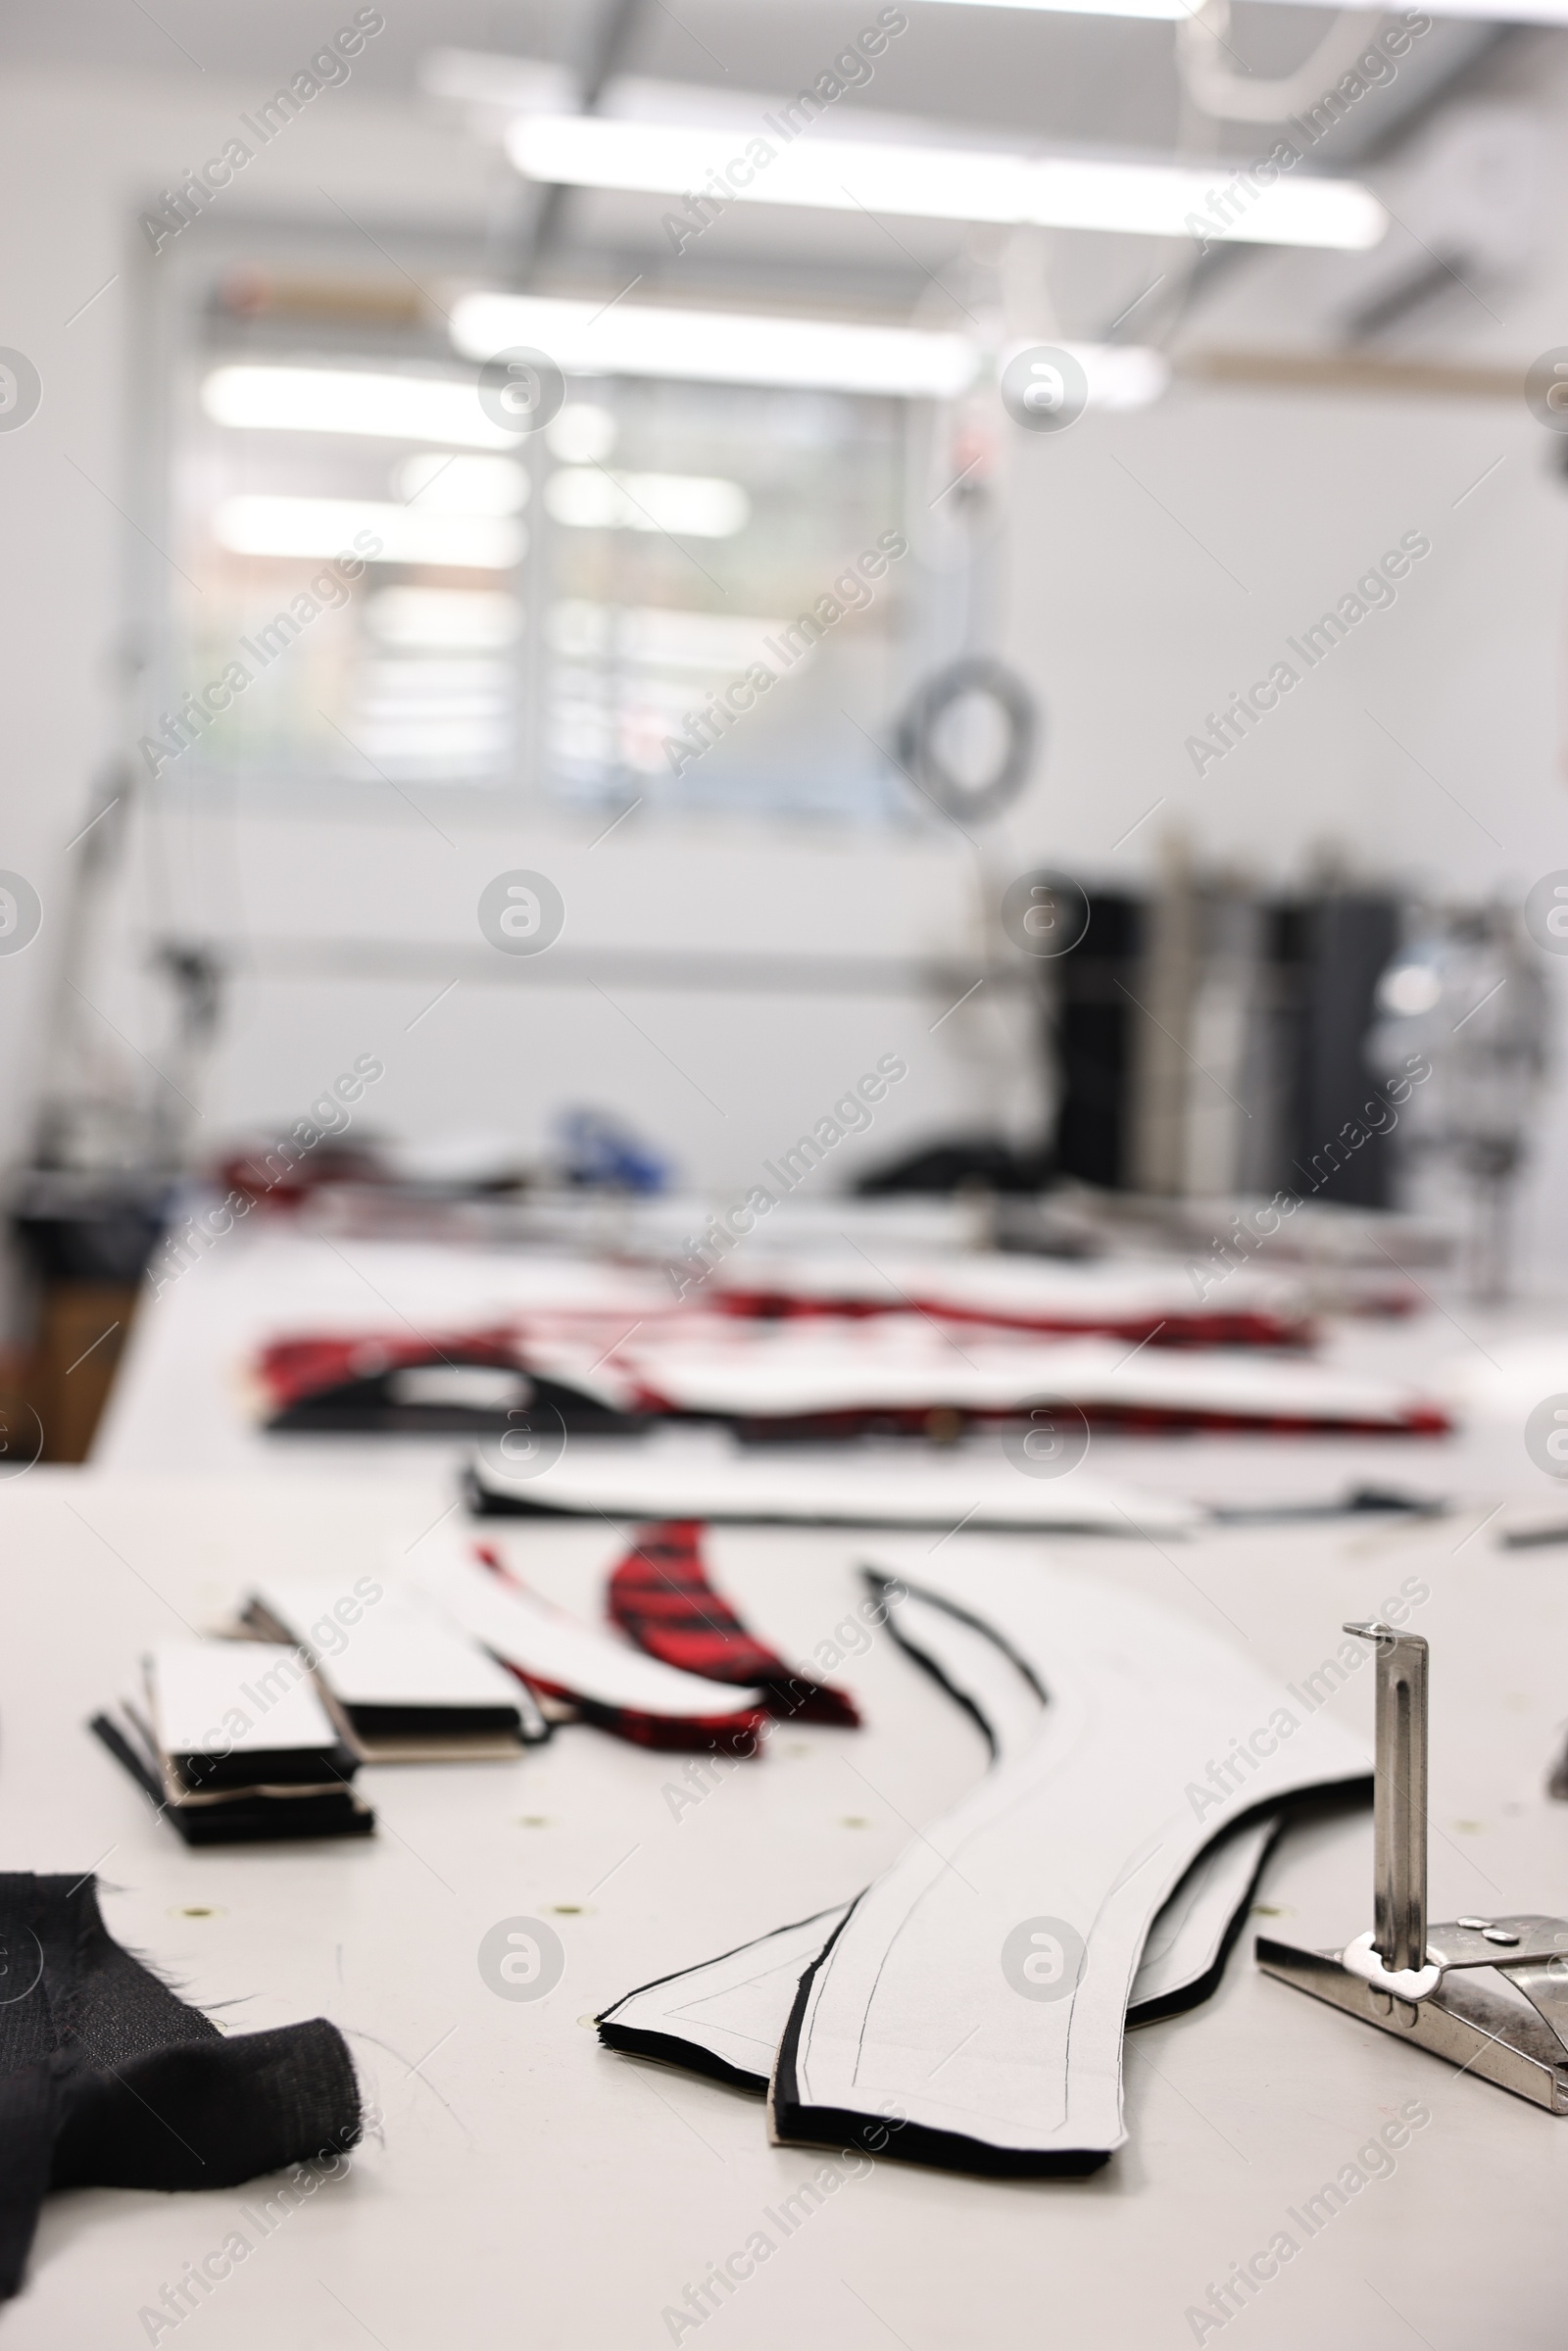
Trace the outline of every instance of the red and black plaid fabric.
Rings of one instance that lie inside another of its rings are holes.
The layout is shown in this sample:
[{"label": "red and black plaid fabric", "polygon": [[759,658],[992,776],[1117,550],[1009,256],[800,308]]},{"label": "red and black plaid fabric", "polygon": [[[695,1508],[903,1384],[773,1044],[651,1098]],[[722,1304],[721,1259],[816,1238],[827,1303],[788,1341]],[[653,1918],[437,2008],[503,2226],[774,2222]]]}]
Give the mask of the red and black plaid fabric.
[{"label": "red and black plaid fabric", "polygon": [[[556,1683],[506,1658],[498,1660],[537,1696],[569,1708],[574,1716],[614,1736],[651,1748],[719,1754],[745,1758],[761,1755],[767,1729],[767,1708],[744,1707],[719,1715],[661,1715],[605,1700],[584,1690]],[[475,1546],[479,1560],[506,1585],[517,1583],[495,1548],[481,1543]],[[727,1682],[727,1675],[710,1678]]]},{"label": "red and black plaid fabric", "polygon": [[778,1655],[747,1630],[728,1601],[709,1582],[701,1554],[701,1522],[653,1523],[639,1529],[631,1550],[614,1569],[609,1587],[609,1611],[613,1621],[647,1653],[671,1666],[720,1682],[761,1688],[768,1712],[777,1718],[857,1727],[861,1719],[848,1694],[792,1671]]},{"label": "red and black plaid fabric", "polygon": [[454,1363],[515,1367],[520,1362],[515,1334],[506,1326],[430,1338],[379,1332],[372,1335],[311,1334],[272,1342],[261,1347],[254,1366],[270,1406],[278,1411],[357,1383],[377,1379],[387,1371]]},{"label": "red and black plaid fabric", "polygon": [[[712,1310],[741,1320],[771,1321],[811,1319],[842,1322],[864,1321],[913,1309],[937,1322],[1047,1336],[1077,1337],[1101,1336],[1167,1347],[1253,1347],[1299,1350],[1315,1344],[1317,1329],[1309,1318],[1257,1308],[1225,1313],[1134,1313],[1008,1312],[943,1298],[925,1300],[913,1296],[888,1299],[804,1296],[783,1290],[730,1287],[712,1298]],[[1403,1311],[1403,1300],[1388,1311]]]}]

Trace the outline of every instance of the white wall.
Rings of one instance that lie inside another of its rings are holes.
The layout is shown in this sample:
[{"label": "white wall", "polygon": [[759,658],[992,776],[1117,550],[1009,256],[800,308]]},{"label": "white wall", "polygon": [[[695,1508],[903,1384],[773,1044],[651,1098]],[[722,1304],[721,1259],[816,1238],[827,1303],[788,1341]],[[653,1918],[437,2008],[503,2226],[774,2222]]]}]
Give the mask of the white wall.
[{"label": "white wall", "polygon": [[[1152,412],[1008,442],[1006,650],[1038,687],[1050,715],[1048,755],[1028,800],[985,844],[993,895],[1009,872],[1044,859],[1103,878],[1147,876],[1169,825],[1188,826],[1200,853],[1285,880],[1328,837],[1348,844],[1365,869],[1454,894],[1522,889],[1567,857],[1563,844],[1558,699],[1567,497],[1524,405],[1223,391],[1183,382]],[[389,1063],[377,1115],[403,1132],[492,1126],[533,1147],[557,1106],[583,1098],[618,1104],[710,1185],[742,1180],[881,1051],[906,1052],[912,1076],[887,1113],[874,1149],[968,1119],[1028,1117],[1018,1024],[986,991],[940,1025],[944,987],[845,997],[621,989],[481,976],[472,904],[496,869],[535,863],[559,877],[581,944],[965,960],[984,945],[971,851],[956,838],[624,832],[596,851],[556,821],[490,833],[458,827],[450,850],[415,820],[359,803],[337,823],[176,808],[133,860],[126,911],[134,922],[158,872],[169,905],[215,916],[242,961],[207,1115],[212,1130],[296,1111],[347,1056],[374,1050]],[[0,779],[0,863],[28,873],[46,900],[45,933],[24,956],[0,959],[0,1158],[24,1149],[62,897],[93,770],[122,741],[117,663],[126,451],[126,240],[147,194],[216,144],[253,90],[34,77],[0,87],[0,187],[30,234],[11,240],[2,340],[28,352],[45,378],[44,407],[24,432],[0,436],[0,501],[11,559],[0,583],[9,704]],[[327,217],[321,185],[360,220],[480,220],[493,194],[494,162],[416,115],[330,92],[254,164],[231,201]],[[1403,531],[1433,540],[1392,610],[1372,614],[1248,742],[1200,779],[1183,746],[1225,691],[1249,682]],[[1562,334],[1566,211],[1557,185],[1547,207],[1553,241],[1527,277],[1444,320],[1440,355],[1522,363]],[[1190,340],[1255,347],[1309,339],[1333,266],[1285,256],[1240,269]],[[425,950],[396,985],[327,975],[318,956],[288,975],[288,944],[344,933]],[[1560,1264],[1568,1242],[1551,1201],[1568,1170],[1568,1113],[1558,1085],[1535,1176],[1530,1246]],[[104,998],[144,1045],[157,1037],[150,997],[108,968]],[[441,986],[443,954],[461,986],[416,1028],[407,1026]],[[1538,75],[1531,100],[1563,122],[1565,91]]]}]

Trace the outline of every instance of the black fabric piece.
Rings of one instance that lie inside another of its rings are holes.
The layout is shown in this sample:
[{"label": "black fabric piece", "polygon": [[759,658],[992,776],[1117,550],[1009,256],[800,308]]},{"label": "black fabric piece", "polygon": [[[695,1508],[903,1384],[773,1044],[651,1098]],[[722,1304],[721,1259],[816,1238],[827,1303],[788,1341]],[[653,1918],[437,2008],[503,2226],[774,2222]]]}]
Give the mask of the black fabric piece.
[{"label": "black fabric piece", "polygon": [[[420,1367],[402,1364],[375,1376],[348,1380],[298,1397],[279,1407],[265,1423],[270,1433],[501,1436],[516,1428],[515,1409],[459,1404],[397,1403],[392,1383],[397,1372]],[[542,1416],[553,1414],[567,1433],[619,1435],[640,1433],[650,1425],[647,1415],[623,1412],[567,1384],[529,1375],[528,1412]]]},{"label": "black fabric piece", "polygon": [[229,2187],[284,2166],[351,2149],[362,2135],[361,2100],[352,2061],[340,2032],[323,2018],[255,2033],[225,2036],[203,2012],[187,2004],[108,1935],[99,1912],[95,1880],[0,1874],[0,2301],[19,2292],[42,2199],[50,2187],[97,2185],[168,2190]]},{"label": "black fabric piece", "polygon": [[[158,1812],[189,1845],[261,1842],[373,1834],[375,1814],[356,1798],[346,1783],[342,1788],[282,1797],[243,1789],[211,1804],[172,1803],[158,1777],[109,1715],[93,1716],[88,1728],[140,1786]],[[338,1748],[351,1770],[357,1769],[356,1759]]]}]

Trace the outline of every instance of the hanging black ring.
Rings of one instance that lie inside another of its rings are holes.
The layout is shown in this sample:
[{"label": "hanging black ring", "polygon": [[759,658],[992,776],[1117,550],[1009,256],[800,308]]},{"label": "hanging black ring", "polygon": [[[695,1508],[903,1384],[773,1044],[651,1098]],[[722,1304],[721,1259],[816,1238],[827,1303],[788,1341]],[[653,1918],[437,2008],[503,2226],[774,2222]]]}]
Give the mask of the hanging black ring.
[{"label": "hanging black ring", "polygon": [[[955,819],[986,820],[1009,805],[1022,789],[1033,766],[1040,716],[1035,699],[1016,672],[991,657],[971,656],[958,659],[932,674],[914,693],[900,721],[897,733],[898,759],[916,784]],[[955,774],[938,754],[935,737],[943,715],[956,703],[971,695],[983,695],[1000,709],[1007,725],[1004,746],[992,774],[972,784]]]}]

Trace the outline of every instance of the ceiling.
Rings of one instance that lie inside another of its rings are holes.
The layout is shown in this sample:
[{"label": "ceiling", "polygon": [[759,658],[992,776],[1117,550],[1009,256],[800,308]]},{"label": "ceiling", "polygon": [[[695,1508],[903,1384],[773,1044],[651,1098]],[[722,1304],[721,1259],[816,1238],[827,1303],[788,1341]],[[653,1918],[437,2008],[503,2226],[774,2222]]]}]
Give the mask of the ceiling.
[{"label": "ceiling", "polygon": [[[1004,238],[943,221],[888,220],[760,206],[735,208],[677,264],[661,225],[668,200],[578,191],[544,200],[498,165],[502,219],[490,245],[501,271],[539,283],[619,286],[632,277],[697,301],[730,293],[938,317],[982,299],[1000,268],[1049,272],[1063,333],[1098,334],[1152,276],[1147,242],[1124,237],[1026,234],[1003,257]],[[1244,160],[1266,152],[1276,132],[1267,125],[1209,122],[1184,99],[1171,24],[907,0],[908,28],[880,57],[872,80],[835,108],[836,128],[853,115],[912,118],[971,135],[1105,153]],[[46,10],[8,0],[0,11],[0,63],[197,82],[209,75],[254,85],[259,98],[300,70],[323,38],[322,0],[272,0],[266,11],[175,0],[53,0]],[[792,93],[820,74],[878,0],[852,19],[837,0],[632,0],[613,71],[721,92]],[[460,48],[583,68],[602,41],[614,0],[397,0],[334,104],[347,109],[377,100],[433,107],[421,91],[420,67],[434,48]],[[1348,171],[1388,154],[1431,116],[1486,78],[1496,52],[1515,36],[1495,25],[1440,18],[1370,105],[1355,110],[1313,151],[1313,169]],[[1228,42],[1235,68],[1273,79],[1307,61],[1335,22],[1324,9],[1235,0]],[[1198,284],[1246,267],[1261,248],[1223,248],[1198,270]],[[1169,262],[1173,285],[1188,279],[1192,254]],[[535,251],[542,206],[548,212],[546,251]],[[1568,41],[1568,33],[1531,33],[1531,40]]]}]

